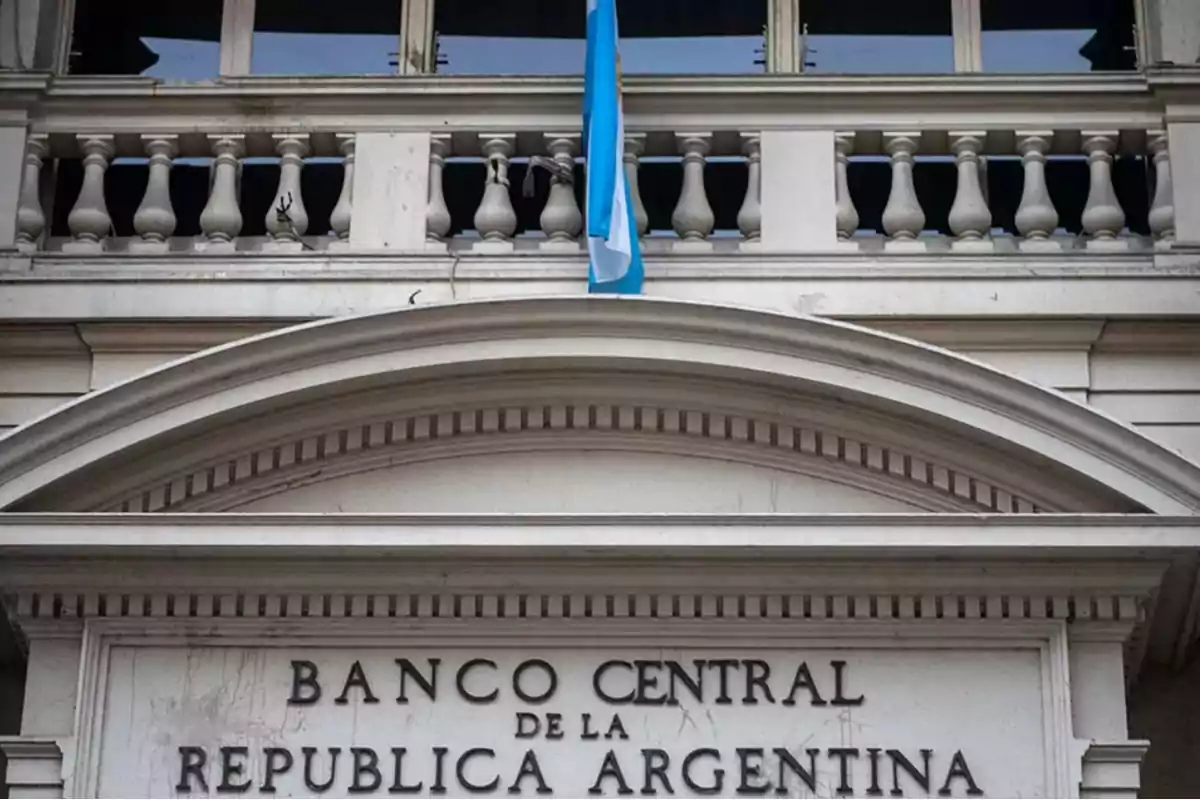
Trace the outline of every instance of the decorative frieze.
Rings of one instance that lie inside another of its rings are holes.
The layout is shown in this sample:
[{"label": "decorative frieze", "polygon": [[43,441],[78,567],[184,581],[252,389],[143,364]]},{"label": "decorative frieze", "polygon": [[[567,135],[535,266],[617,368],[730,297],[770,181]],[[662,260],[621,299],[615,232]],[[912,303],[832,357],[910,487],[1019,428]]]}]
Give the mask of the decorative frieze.
[{"label": "decorative frieze", "polygon": [[716,443],[731,448],[727,456],[778,467],[781,457],[794,469],[831,467],[851,470],[877,490],[908,492],[909,501],[942,510],[1036,513],[1050,510],[997,481],[933,460],[928,456],[828,429],[782,424],[776,421],[689,408],[652,405],[588,404],[558,404],[463,408],[394,419],[365,421],[229,455],[105,504],[101,510],[123,512],[222,510],[225,502],[243,502],[257,490],[266,492],[288,474],[311,475],[318,464],[323,479],[357,470],[369,459],[397,459],[402,453],[470,440],[482,443],[494,436],[496,445],[510,443],[513,435],[534,436],[549,432],[632,438],[671,437],[682,446]]},{"label": "decorative frieze", "polygon": [[96,618],[273,619],[387,618],[392,619],[671,619],[841,621],[973,621],[1038,620],[1135,624],[1145,618],[1141,597],[1134,595],[1050,593],[1043,594],[858,592],[842,594],[726,591],[718,593],[643,590],[639,591],[546,592],[538,591],[504,592],[493,589],[371,593],[247,592],[216,589],[204,592],[23,592],[5,601],[18,620],[80,620]]}]

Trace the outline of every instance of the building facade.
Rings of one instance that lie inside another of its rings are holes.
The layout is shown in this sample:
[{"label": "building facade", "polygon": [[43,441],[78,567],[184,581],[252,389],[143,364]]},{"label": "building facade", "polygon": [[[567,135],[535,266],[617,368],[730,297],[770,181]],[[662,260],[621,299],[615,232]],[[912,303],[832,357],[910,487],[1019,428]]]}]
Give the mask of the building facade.
[{"label": "building facade", "polygon": [[404,0],[364,2],[0,0],[0,486],[0,738],[9,796],[772,796],[1115,797],[1196,795],[1200,694],[1200,5],[1190,0],[1075,2],[768,0],[741,3],[621,2],[627,135],[623,150],[647,266],[644,297],[588,296],[582,231],[581,82],[583,2]]}]

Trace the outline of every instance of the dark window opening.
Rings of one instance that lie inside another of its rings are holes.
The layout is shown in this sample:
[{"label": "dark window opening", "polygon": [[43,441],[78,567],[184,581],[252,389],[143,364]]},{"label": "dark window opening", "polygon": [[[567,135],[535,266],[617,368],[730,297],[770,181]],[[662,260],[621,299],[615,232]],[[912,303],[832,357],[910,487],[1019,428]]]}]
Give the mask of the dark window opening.
[{"label": "dark window opening", "polygon": [[402,0],[352,0],[333,3],[323,0],[257,0],[252,44],[251,69],[252,74],[312,75],[392,74],[400,45],[401,11]]},{"label": "dark window opening", "polygon": [[[437,45],[436,73],[453,75],[512,74],[534,75],[582,74],[586,49],[586,18],[584,2],[565,3],[554,0],[499,0],[485,4],[472,0],[436,0],[434,22]],[[763,49],[767,13],[766,0],[740,0],[734,4],[704,0],[617,0],[622,70],[627,74],[736,74],[764,72]]]},{"label": "dark window opening", "polygon": [[68,73],[79,75],[139,75],[168,80],[193,81],[214,78],[219,73],[222,0],[191,0],[185,3],[156,0],[76,0]]},{"label": "dark window opening", "polygon": [[1135,18],[1133,0],[982,0],[982,68],[988,72],[1026,73],[1031,72],[1062,73],[1100,71],[1131,71],[1137,68],[1134,32]]},{"label": "dark window opening", "polygon": [[804,0],[800,0],[800,24],[802,71],[819,74],[893,74],[946,73],[955,71],[950,0]]}]

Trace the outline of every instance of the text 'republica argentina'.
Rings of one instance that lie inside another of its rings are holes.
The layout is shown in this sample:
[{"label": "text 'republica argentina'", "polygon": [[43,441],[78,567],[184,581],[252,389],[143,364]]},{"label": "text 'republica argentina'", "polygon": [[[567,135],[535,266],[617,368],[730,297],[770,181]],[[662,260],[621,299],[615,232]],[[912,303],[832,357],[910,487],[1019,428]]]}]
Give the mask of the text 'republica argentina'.
[{"label": "text 'republica argentina'", "polygon": [[[589,764],[587,792],[592,796],[685,795],[793,796],[800,790],[812,795],[982,796],[963,751],[937,752],[929,748],[870,746],[807,747],[805,741],[747,742],[747,746],[666,748],[641,746],[621,715],[623,707],[785,706],[858,708],[868,702],[864,693],[852,693],[849,665],[840,659],[814,664],[801,660],[783,674],[761,659],[600,660],[590,672],[593,708],[551,710],[560,685],[559,672],[549,660],[524,659],[506,674],[491,658],[477,657],[451,665],[438,658],[396,660],[387,675],[369,675],[360,661],[332,676],[311,660],[291,660],[289,706],[434,703],[448,692],[471,705],[517,704],[508,730],[462,731],[461,738],[478,737],[478,741],[413,747],[401,741],[390,747],[268,747],[180,745],[177,792],[272,793],[283,779],[302,780],[306,791],[316,794],[460,795],[464,794],[553,795],[559,792],[547,779],[545,765],[563,752],[544,743],[574,740],[593,743],[583,756],[572,751],[572,764]],[[528,748],[511,763],[500,763],[494,747],[498,736],[528,741]]]}]

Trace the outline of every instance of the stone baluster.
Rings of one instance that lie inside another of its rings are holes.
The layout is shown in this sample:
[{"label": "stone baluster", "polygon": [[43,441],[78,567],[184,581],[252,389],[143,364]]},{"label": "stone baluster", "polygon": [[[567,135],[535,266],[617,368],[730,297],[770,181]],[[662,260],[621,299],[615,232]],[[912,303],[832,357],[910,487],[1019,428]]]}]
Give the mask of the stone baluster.
[{"label": "stone baluster", "polygon": [[[541,229],[549,239],[542,245],[551,249],[577,250],[576,238],[582,229],[582,215],[576,199],[574,184],[552,174],[550,179],[549,194],[540,218]],[[543,134],[548,153],[561,168],[574,172],[574,155],[577,150],[579,137],[574,134]]]},{"label": "stone baluster", "polygon": [[742,133],[743,151],[747,157],[747,188],[743,203],[737,217],[737,223],[747,245],[759,242],[761,235],[762,212],[761,205],[761,135],[756,133]]},{"label": "stone baluster", "polygon": [[1116,196],[1112,180],[1113,153],[1115,152],[1118,132],[1083,132],[1083,151],[1087,154],[1090,176],[1089,191],[1082,217],[1083,228],[1089,236],[1088,247],[1096,249],[1124,249],[1128,242],[1118,238],[1125,223],[1125,215]]},{"label": "stone baluster", "polygon": [[112,135],[79,135],[77,139],[83,154],[83,182],[77,200],[68,217],[68,225],[74,240],[64,245],[64,252],[90,253],[103,251],[104,241],[108,236],[112,226],[112,221],[107,209],[105,194],[105,176],[110,160],[114,154],[114,141]]},{"label": "stone baluster", "polygon": [[299,251],[303,249],[301,238],[307,232],[308,217],[303,200],[301,186],[301,174],[304,164],[304,158],[309,154],[309,137],[304,134],[278,134],[273,136],[280,159],[280,171],[277,192],[266,216],[266,230],[272,237],[265,249],[269,251]]},{"label": "stone baluster", "polygon": [[855,134],[851,132],[835,134],[835,170],[836,216],[837,235],[839,240],[849,240],[857,231],[860,219],[849,189],[848,180],[848,156],[853,153],[855,142]]},{"label": "stone baluster", "polygon": [[675,244],[700,249],[711,249],[711,243],[706,241],[714,226],[715,218],[707,197],[704,182],[704,171],[711,140],[711,133],[689,133],[675,135],[683,157],[683,180],[680,196],[672,215],[672,225],[681,240]]},{"label": "stone baluster", "polygon": [[1024,250],[1060,250],[1059,245],[1049,240],[1059,225],[1059,217],[1048,190],[1046,175],[1046,155],[1051,145],[1054,134],[1050,131],[1018,131],[1016,135],[1024,172],[1024,181],[1021,199],[1015,217],[1016,228],[1023,238],[1019,246]]},{"label": "stone baluster", "polygon": [[1155,192],[1149,211],[1148,222],[1157,244],[1162,247],[1169,247],[1175,238],[1175,225],[1174,198],[1168,136],[1165,130],[1148,131],[1149,145],[1152,155],[1156,178]]},{"label": "stone baluster", "polygon": [[920,133],[884,133],[886,149],[891,159],[892,180],[888,199],[882,217],[883,229],[892,238],[887,244],[887,248],[910,249],[925,249],[917,239],[924,227],[925,216],[916,194],[914,182],[914,155],[919,145]]},{"label": "stone baluster", "polygon": [[244,153],[244,135],[221,134],[208,136],[214,157],[211,169],[211,181],[209,197],[200,217],[200,226],[207,240],[199,247],[209,252],[231,252],[235,246],[234,240],[241,232],[243,219],[239,204],[240,159]]},{"label": "stone baluster", "polygon": [[445,200],[443,180],[445,158],[450,152],[451,141],[449,135],[439,134],[431,137],[428,175],[429,179],[426,214],[426,240],[435,244],[443,243],[450,230],[452,222],[451,215]]},{"label": "stone baluster", "polygon": [[175,231],[177,219],[173,209],[170,193],[170,177],[174,158],[178,152],[178,136],[142,135],[142,141],[149,159],[147,186],[142,200],[133,218],[134,228],[142,240],[130,243],[131,252],[167,252],[169,239]]},{"label": "stone baluster", "polygon": [[352,221],[353,204],[352,200],[355,169],[355,154],[356,140],[353,134],[337,134],[337,139],[343,158],[343,180],[338,200],[330,215],[330,227],[337,240],[330,243],[331,249],[347,249],[349,245],[350,230]]},{"label": "stone baluster", "polygon": [[624,166],[626,178],[630,193],[636,226],[639,237],[645,236],[648,231],[649,223],[648,215],[640,194],[639,177],[640,158],[644,151],[646,134],[626,134],[624,145]]},{"label": "stone baluster", "polygon": [[484,240],[480,245],[483,250],[505,251],[513,248],[512,237],[516,229],[517,218],[510,195],[510,183],[508,175],[509,161],[515,142],[515,135],[480,135],[482,150],[487,163],[485,191],[474,217],[474,225]]},{"label": "stone baluster", "polygon": [[950,228],[957,238],[952,246],[957,249],[992,249],[990,235],[992,216],[984,195],[980,172],[980,155],[986,135],[983,131],[973,132],[950,132],[950,141],[956,158],[957,178],[956,194],[948,218]]},{"label": "stone baluster", "polygon": [[45,213],[41,202],[40,185],[42,165],[49,153],[49,145],[48,136],[44,134],[35,134],[28,137],[26,143],[22,182],[17,211],[15,245],[19,252],[35,252],[46,224]]}]

